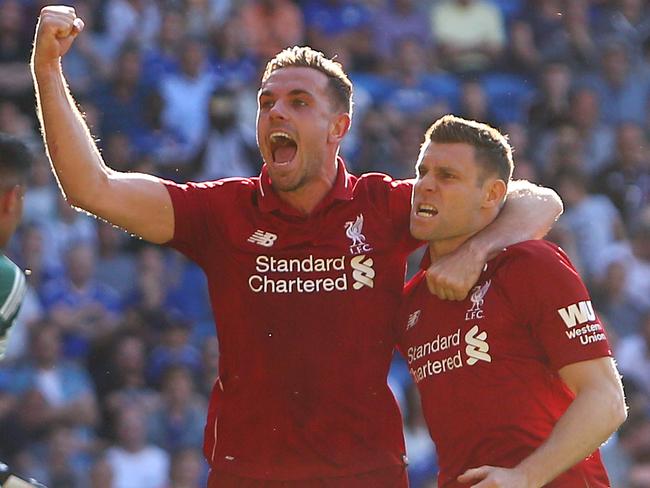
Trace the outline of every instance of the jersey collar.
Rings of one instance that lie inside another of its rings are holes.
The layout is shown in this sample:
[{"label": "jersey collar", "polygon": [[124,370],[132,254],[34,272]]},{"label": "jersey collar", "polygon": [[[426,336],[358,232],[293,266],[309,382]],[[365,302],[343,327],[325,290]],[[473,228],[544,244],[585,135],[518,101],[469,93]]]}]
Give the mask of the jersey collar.
[{"label": "jersey collar", "polygon": [[[283,213],[291,215],[302,216],[296,209],[282,200],[273,189],[266,165],[264,165],[258,180],[258,186],[257,191],[260,211],[269,212],[279,210]],[[353,199],[353,182],[354,176],[347,171],[344,161],[339,157],[337,160],[337,174],[336,179],[332,188],[314,210],[313,214],[328,207],[338,200],[346,201]]]}]

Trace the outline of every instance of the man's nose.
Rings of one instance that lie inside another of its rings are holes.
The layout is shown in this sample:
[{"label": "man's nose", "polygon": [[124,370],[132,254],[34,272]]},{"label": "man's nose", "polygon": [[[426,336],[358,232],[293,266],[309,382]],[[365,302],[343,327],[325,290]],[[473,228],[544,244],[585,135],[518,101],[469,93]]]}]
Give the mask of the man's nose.
[{"label": "man's nose", "polygon": [[272,119],[278,119],[282,120],[286,118],[286,112],[284,103],[279,100],[274,103],[269,112],[269,117]]},{"label": "man's nose", "polygon": [[416,182],[416,190],[422,192],[431,193],[436,191],[437,187],[437,182],[435,177],[431,175],[427,175],[418,179]]}]

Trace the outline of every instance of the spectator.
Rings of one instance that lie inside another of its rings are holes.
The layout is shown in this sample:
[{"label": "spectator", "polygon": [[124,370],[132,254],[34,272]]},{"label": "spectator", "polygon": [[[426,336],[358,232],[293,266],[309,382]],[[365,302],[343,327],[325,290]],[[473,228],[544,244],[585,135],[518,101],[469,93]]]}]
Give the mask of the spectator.
[{"label": "spectator", "polygon": [[151,352],[147,369],[150,381],[154,384],[159,384],[164,375],[168,367],[181,365],[189,369],[195,377],[199,376],[201,369],[201,355],[198,349],[189,343],[190,331],[190,324],[180,317],[167,316],[161,317],[162,321],[154,325],[161,329],[158,344]]},{"label": "spectator", "polygon": [[85,357],[92,342],[110,333],[116,324],[116,319],[121,310],[121,304],[115,291],[97,281],[94,274],[96,261],[95,249],[85,244],[77,244],[68,250],[66,256],[66,272],[64,278],[50,283],[43,290],[42,297],[45,309],[51,316],[52,320],[64,331],[65,356],[74,358]]},{"label": "spectator", "polygon": [[552,38],[560,33],[563,29],[561,13],[562,13],[562,0],[535,0],[526,3],[525,11],[512,22],[510,50],[511,61],[516,71],[527,73],[536,73],[541,66],[548,61],[564,57],[564,53],[552,51],[546,48],[551,42]]},{"label": "spectator", "polygon": [[168,454],[162,449],[146,442],[146,427],[145,416],[138,408],[130,408],[119,411],[117,415],[115,443],[106,450],[106,458],[113,472],[114,479],[113,488],[164,488],[168,481],[170,459]]},{"label": "spectator", "polygon": [[560,61],[552,60],[547,62],[542,66],[540,76],[540,91],[531,105],[528,118],[532,129],[537,132],[542,134],[546,131],[555,129],[569,120],[569,97],[572,80],[572,71],[566,63]]},{"label": "spectator", "polygon": [[650,311],[643,317],[640,330],[638,332],[621,339],[616,351],[616,356],[621,373],[630,379],[643,390],[645,395],[650,395]]},{"label": "spectator", "polygon": [[345,49],[351,47],[355,36],[355,32],[366,27],[370,19],[370,13],[363,3],[351,0],[305,0],[303,10],[307,32],[307,44],[332,56],[336,54],[336,49],[332,49],[332,46],[341,46]]},{"label": "spectator", "polygon": [[95,278],[101,284],[115,291],[122,297],[128,294],[133,288],[136,274],[134,257],[128,249],[129,238],[119,229],[103,221],[97,221],[96,225],[97,237],[97,252],[95,270]]},{"label": "spectator", "polygon": [[260,60],[268,59],[285,48],[304,43],[305,29],[301,10],[290,0],[248,0],[240,10],[240,21],[244,40],[249,50]]},{"label": "spectator", "polygon": [[383,58],[389,58],[396,53],[398,44],[405,39],[413,39],[426,50],[432,49],[432,41],[431,30],[427,22],[425,9],[414,0],[386,0],[376,11],[372,25],[374,35],[372,44]]},{"label": "spectator", "polygon": [[90,442],[93,438],[92,430],[98,419],[98,408],[95,392],[87,372],[78,364],[65,360],[62,355],[62,340],[60,330],[50,322],[43,322],[31,330],[30,356],[26,361],[16,366],[13,375],[12,387],[19,393],[33,391],[42,397],[43,401],[39,408],[41,419],[51,423],[61,422],[74,428],[74,436],[77,442]]},{"label": "spectator", "polygon": [[599,99],[595,91],[584,87],[576,89],[570,96],[569,120],[577,130],[584,143],[584,158],[585,164],[584,168],[589,175],[593,176],[600,171],[611,159],[614,153],[615,138],[613,129],[601,120],[600,115]]},{"label": "spectator", "polygon": [[624,217],[627,222],[631,222],[650,204],[650,148],[642,125],[635,123],[623,123],[616,129],[616,149],[610,162],[595,179],[594,190],[608,195]]},{"label": "spectator", "polygon": [[587,190],[586,175],[577,168],[562,168],[556,175],[555,184],[567,208],[558,225],[574,233],[577,247],[578,255],[571,258],[576,263],[580,263],[583,276],[587,280],[591,279],[596,271],[594,267],[602,251],[607,247],[623,237],[623,226],[619,213],[608,198],[602,195],[590,195]]},{"label": "spectator", "polygon": [[235,91],[224,87],[212,93],[209,103],[209,131],[203,147],[196,157],[200,162],[197,179],[203,181],[236,176],[249,176],[257,173],[259,156],[255,145],[251,145],[245,138],[240,128],[241,124],[237,107],[237,95]]},{"label": "spectator", "polygon": [[211,94],[218,85],[219,80],[216,74],[208,62],[207,51],[207,46],[201,39],[189,39],[184,40],[179,52],[180,66],[179,71],[165,75],[161,78],[159,88],[164,104],[163,121],[166,128],[179,134],[194,150],[199,148],[206,135],[208,124],[208,103]]},{"label": "spectator", "polygon": [[205,463],[203,462],[201,451],[197,449],[188,448],[177,451],[172,457],[170,475],[170,483],[166,488],[201,488],[205,485],[207,476]]},{"label": "spectator", "polygon": [[89,475],[91,488],[114,488],[114,477],[112,467],[105,456],[101,456],[94,462]]},{"label": "spectator", "polygon": [[601,103],[601,117],[605,123],[616,124],[627,122],[635,122],[642,125],[646,123],[649,98],[648,80],[642,77],[632,59],[624,44],[616,42],[609,42],[602,47],[601,58],[601,72],[594,77],[587,77],[585,81],[597,90]]},{"label": "spectator", "polygon": [[207,412],[207,403],[196,393],[193,374],[189,368],[179,365],[169,365],[164,371],[161,388],[162,394],[162,400],[158,407],[148,417],[148,439],[157,445],[172,453],[188,448],[200,449],[202,446],[204,425]]},{"label": "spectator", "polygon": [[495,67],[501,59],[506,40],[504,20],[501,11],[487,0],[445,0],[432,6],[431,19],[433,36],[440,52],[440,59],[444,61],[450,70],[462,74],[469,74],[483,72]]},{"label": "spectator", "polygon": [[28,63],[30,52],[29,32],[23,27],[27,24],[25,4],[17,0],[3,0],[0,4],[0,91],[2,98],[14,101],[26,112],[33,103],[30,91],[30,76]]},{"label": "spectator", "polygon": [[98,350],[90,365],[102,402],[104,421],[102,434],[110,434],[108,426],[120,411],[138,407],[147,416],[157,408],[160,402],[160,395],[147,385],[145,376],[146,348],[144,341],[139,337],[130,333],[124,333],[106,344],[106,348]]},{"label": "spectator", "polygon": [[113,75],[105,84],[100,84],[91,97],[101,115],[100,124],[104,137],[110,134],[119,133],[126,137],[133,137],[141,134],[143,127],[143,106],[145,89],[142,78],[141,61],[141,54],[139,48],[134,44],[125,44],[120,50],[116,60]]},{"label": "spectator", "polygon": [[636,58],[640,55],[640,47],[650,34],[650,13],[648,9],[647,3],[640,0],[615,0],[617,1],[608,2],[607,9],[598,28],[598,32],[606,39],[614,39],[625,44],[630,53]]},{"label": "spectator", "polygon": [[161,25],[156,42],[147,48],[143,50],[142,59],[142,71],[143,83],[147,86],[155,86],[163,75],[169,74],[177,71],[179,62],[179,53],[184,36],[187,22],[183,11],[177,8],[167,8],[162,14]]},{"label": "spectator", "polygon": [[140,48],[146,48],[152,45],[160,28],[161,20],[160,10],[156,2],[152,0],[108,0],[105,5],[105,22],[108,36],[115,50],[121,50],[126,43],[133,42]]},{"label": "spectator", "polygon": [[597,274],[594,286],[594,303],[600,313],[606,317],[612,331],[621,340],[632,334],[639,332],[645,308],[628,293],[627,285],[628,273],[623,263],[618,261],[614,261],[605,266],[604,272]]}]

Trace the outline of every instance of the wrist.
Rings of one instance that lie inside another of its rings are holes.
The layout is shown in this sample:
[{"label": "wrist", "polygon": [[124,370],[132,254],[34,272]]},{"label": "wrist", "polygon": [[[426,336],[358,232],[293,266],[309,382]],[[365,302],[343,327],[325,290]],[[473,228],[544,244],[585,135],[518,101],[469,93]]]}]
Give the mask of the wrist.
[{"label": "wrist", "polygon": [[540,488],[544,486],[547,481],[543,478],[543,473],[537,472],[540,470],[534,470],[535,466],[526,464],[525,461],[519,465],[514,469],[519,472],[524,479],[525,483],[524,485],[528,488]]},{"label": "wrist", "polygon": [[476,259],[486,263],[489,254],[490,248],[483,241],[479,235],[476,235],[472,238],[466,242],[466,251],[472,256]]},{"label": "wrist", "polygon": [[61,58],[50,59],[44,60],[34,56],[32,63],[32,69],[35,76],[37,80],[44,80],[50,77],[56,76],[60,76],[61,72]]}]

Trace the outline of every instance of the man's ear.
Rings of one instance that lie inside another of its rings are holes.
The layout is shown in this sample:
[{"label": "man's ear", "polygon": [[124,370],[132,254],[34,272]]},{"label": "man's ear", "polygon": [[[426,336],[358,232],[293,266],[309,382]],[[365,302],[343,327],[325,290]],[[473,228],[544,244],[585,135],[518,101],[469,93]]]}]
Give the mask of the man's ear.
[{"label": "man's ear", "polygon": [[351,119],[350,114],[343,112],[338,114],[334,120],[331,125],[330,130],[328,137],[328,142],[333,142],[340,143],[343,138],[349,130],[351,123]]},{"label": "man's ear", "polygon": [[496,178],[488,178],[486,182],[485,181],[484,195],[482,207],[487,208],[500,207],[504,201],[507,193],[507,185],[502,179],[494,177]]}]

